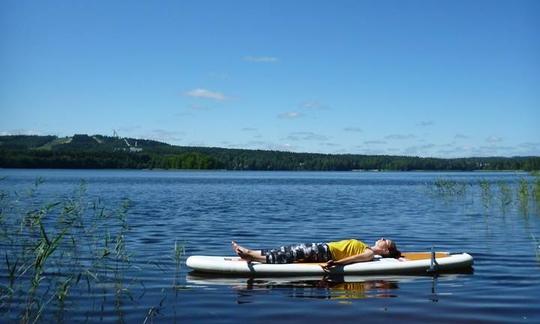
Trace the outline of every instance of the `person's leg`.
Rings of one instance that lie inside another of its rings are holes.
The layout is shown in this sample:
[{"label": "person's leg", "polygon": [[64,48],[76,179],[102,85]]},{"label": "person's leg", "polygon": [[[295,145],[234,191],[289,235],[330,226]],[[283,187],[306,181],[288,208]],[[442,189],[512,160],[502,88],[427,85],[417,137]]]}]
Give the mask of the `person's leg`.
[{"label": "person's leg", "polygon": [[256,261],[264,263],[266,263],[267,257],[262,254],[261,250],[251,250],[241,246],[235,241],[232,241],[232,247],[234,252],[243,259],[245,260],[252,261]]},{"label": "person's leg", "polygon": [[285,263],[306,262],[327,262],[330,258],[328,247],[325,243],[304,243],[302,244],[296,244],[287,246],[283,246],[277,249],[266,251],[264,250],[261,252],[267,256],[267,263],[277,263],[281,264]]}]

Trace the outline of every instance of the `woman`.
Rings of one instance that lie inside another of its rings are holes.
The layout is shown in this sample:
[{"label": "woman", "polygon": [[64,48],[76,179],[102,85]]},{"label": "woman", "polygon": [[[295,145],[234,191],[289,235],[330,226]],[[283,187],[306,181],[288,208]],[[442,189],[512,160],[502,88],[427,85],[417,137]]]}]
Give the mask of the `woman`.
[{"label": "woman", "polygon": [[326,243],[314,243],[300,244],[285,246],[275,249],[250,250],[237,244],[234,240],[232,243],[233,251],[243,259],[250,261],[256,261],[264,263],[281,264],[299,262],[320,262],[323,269],[327,270],[338,265],[345,265],[353,263],[369,261],[373,260],[375,255],[379,255],[386,257],[399,258],[401,254],[397,248],[395,242],[381,237],[372,247],[360,241],[352,239]]}]

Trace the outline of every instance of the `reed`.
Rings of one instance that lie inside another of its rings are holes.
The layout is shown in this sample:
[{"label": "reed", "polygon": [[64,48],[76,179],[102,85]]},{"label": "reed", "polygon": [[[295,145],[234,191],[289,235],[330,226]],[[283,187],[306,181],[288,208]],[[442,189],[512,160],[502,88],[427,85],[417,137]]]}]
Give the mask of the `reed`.
[{"label": "reed", "polygon": [[534,246],[534,248],[536,256],[537,261],[540,263],[540,240],[538,240],[531,232],[531,236]]},{"label": "reed", "polygon": [[432,191],[437,195],[443,197],[455,197],[453,196],[463,197],[467,192],[467,184],[465,183],[443,178],[439,178],[433,182]]},{"label": "reed", "polygon": [[527,180],[523,177],[519,180],[518,191],[519,208],[522,214],[527,215],[528,215],[529,198],[530,196],[529,184]]},{"label": "reed", "polygon": [[174,246],[174,256],[173,254],[175,265],[175,273],[174,278],[173,287],[178,287],[178,282],[180,270],[181,266],[182,258],[185,254],[185,246],[183,245],[179,245],[177,241],[175,241]]},{"label": "reed", "polygon": [[511,206],[513,199],[512,197],[513,195],[510,185],[505,182],[500,182],[498,183],[499,193],[499,197],[501,209],[505,214],[510,204]]},{"label": "reed", "polygon": [[535,200],[538,206],[540,206],[540,172],[536,172],[538,173],[535,173],[534,187],[534,194]]},{"label": "reed", "polygon": [[483,179],[479,181],[479,183],[481,190],[481,195],[482,201],[484,208],[488,209],[491,203],[492,199],[492,193],[490,181]]},{"label": "reed", "polygon": [[[51,302],[55,301],[59,304],[58,310],[63,312],[63,305],[70,297],[71,292],[84,282],[89,293],[95,287],[100,287],[105,291],[113,287],[117,300],[117,306],[120,310],[126,297],[133,300],[128,288],[134,279],[126,282],[124,273],[131,267],[130,258],[131,254],[127,249],[126,236],[130,230],[127,219],[130,202],[126,200],[117,210],[108,210],[100,199],[89,201],[86,195],[86,185],[83,181],[71,196],[36,208],[35,203],[40,187],[44,181],[39,177],[31,188],[20,193],[0,192],[0,247],[7,279],[6,285],[0,285],[0,307],[6,310],[8,318],[17,319],[23,323],[33,323],[44,320],[42,316]],[[112,283],[107,275],[108,271],[114,271]],[[19,301],[12,304],[12,300]]]}]

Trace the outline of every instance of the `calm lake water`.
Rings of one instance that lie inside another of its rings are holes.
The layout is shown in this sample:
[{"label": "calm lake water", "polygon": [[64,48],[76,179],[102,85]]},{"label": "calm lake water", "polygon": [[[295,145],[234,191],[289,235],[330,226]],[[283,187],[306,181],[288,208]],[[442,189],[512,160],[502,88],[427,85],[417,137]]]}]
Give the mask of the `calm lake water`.
[{"label": "calm lake water", "polygon": [[[55,202],[78,201],[86,210],[81,216],[88,226],[88,215],[98,210],[113,212],[124,205],[128,208],[121,221],[111,221],[91,232],[109,243],[91,244],[87,237],[70,250],[68,237],[45,264],[32,312],[43,322],[202,322],[340,322],[351,321],[386,322],[390,320],[433,322],[540,322],[540,215],[533,184],[535,179],[525,173],[337,172],[217,172],[62,170],[5,170],[0,170],[0,190],[3,194],[0,252],[0,322],[19,321],[28,309],[29,270],[10,283],[9,268],[13,266],[15,255],[25,247],[12,236],[22,226],[16,216]],[[234,239],[249,247],[270,247],[291,243],[356,238],[371,243],[382,236],[394,239],[402,251],[435,250],[470,253],[475,259],[474,272],[433,276],[322,278],[229,278],[193,276],[183,263],[188,255],[231,255],[230,241]],[[106,249],[104,260],[116,254],[116,261],[100,266],[84,255],[87,242],[90,253]],[[51,208],[52,212],[42,218],[50,237],[59,229],[54,225],[62,211]],[[69,274],[66,268],[70,255],[81,256]],[[529,182],[526,193],[519,187],[523,179]],[[44,180],[35,191],[31,190],[40,176]],[[175,242],[178,251],[185,250],[178,260],[175,256]],[[9,266],[5,261],[5,255],[12,259]],[[122,237],[122,246],[114,238]],[[85,192],[80,193],[82,179]]]}]

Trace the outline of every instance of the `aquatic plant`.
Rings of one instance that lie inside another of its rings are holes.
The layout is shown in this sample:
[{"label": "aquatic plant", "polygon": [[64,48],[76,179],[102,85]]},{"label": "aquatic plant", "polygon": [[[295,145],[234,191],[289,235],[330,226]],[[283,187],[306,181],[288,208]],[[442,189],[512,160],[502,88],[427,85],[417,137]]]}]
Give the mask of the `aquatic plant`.
[{"label": "aquatic plant", "polygon": [[537,172],[536,174],[535,172],[534,190],[534,195],[537,205],[540,205],[540,172]]},{"label": "aquatic plant", "polygon": [[479,183],[481,190],[481,195],[483,204],[486,209],[490,206],[492,198],[491,183],[487,180],[483,179],[479,181]]},{"label": "aquatic plant", "polygon": [[503,212],[504,213],[505,213],[508,207],[512,202],[513,200],[512,198],[513,194],[510,185],[505,182],[500,182],[498,183],[499,191],[499,198],[501,205],[500,205]]},{"label": "aquatic plant", "polygon": [[531,232],[531,237],[533,242],[536,256],[537,261],[540,263],[540,240],[538,240]]},{"label": "aquatic plant", "polygon": [[178,245],[178,241],[175,241],[174,247],[174,251],[175,271],[175,280],[172,286],[176,286],[177,281],[180,269],[181,262],[182,260],[182,256],[185,255],[185,249],[184,245]]},{"label": "aquatic plant", "polygon": [[527,180],[523,177],[519,180],[518,192],[519,208],[521,212],[525,215],[529,214],[528,213],[529,197],[529,184]]},{"label": "aquatic plant", "polygon": [[433,191],[437,194],[444,197],[459,196],[464,196],[466,193],[467,184],[465,183],[447,179],[439,178],[433,182]]},{"label": "aquatic plant", "polygon": [[[100,287],[105,290],[114,287],[117,305],[121,307],[124,296],[133,299],[129,292],[129,286],[135,279],[125,283],[124,274],[131,266],[125,237],[129,230],[127,219],[127,212],[131,204],[126,200],[118,210],[107,210],[100,199],[90,201],[86,196],[86,185],[83,181],[72,195],[40,207],[35,205],[35,197],[43,180],[38,178],[32,187],[22,193],[12,193],[0,192],[0,243],[1,257],[5,262],[0,270],[5,269],[7,280],[6,285],[0,285],[0,311],[8,313],[7,318],[17,318],[24,323],[36,322],[40,320],[44,311],[52,301],[57,301],[59,310],[63,310],[63,303],[69,298],[70,292],[84,281],[89,292],[95,287]],[[113,276],[107,276],[108,271],[113,271]]]}]

